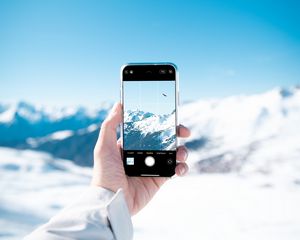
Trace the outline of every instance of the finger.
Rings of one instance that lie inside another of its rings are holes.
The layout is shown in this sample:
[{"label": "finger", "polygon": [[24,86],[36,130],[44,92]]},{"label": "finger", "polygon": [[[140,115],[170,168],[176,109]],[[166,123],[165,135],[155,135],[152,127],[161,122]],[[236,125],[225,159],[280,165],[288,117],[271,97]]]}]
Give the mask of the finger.
[{"label": "finger", "polygon": [[159,189],[168,179],[171,179],[168,177],[153,177],[152,179],[154,183],[155,181],[156,187],[157,185]]},{"label": "finger", "polygon": [[119,124],[121,123],[122,119],[122,106],[120,103],[116,103],[111,110],[106,119],[102,122],[100,133],[96,144],[95,149],[99,149],[113,146],[116,144],[117,140],[117,135],[116,130]]},{"label": "finger", "polygon": [[120,153],[121,155],[122,153],[122,140],[120,137],[117,141],[117,147]]},{"label": "finger", "polygon": [[188,171],[188,169],[189,169],[187,164],[185,163],[180,163],[176,166],[175,171],[175,172],[177,176],[181,176],[185,175]]},{"label": "finger", "polygon": [[186,127],[180,124],[177,128],[177,135],[180,137],[185,138],[189,137],[191,133],[189,129]]},{"label": "finger", "polygon": [[179,146],[177,149],[177,153],[176,158],[177,160],[183,162],[187,160],[188,155],[188,151],[186,147],[184,146]]}]

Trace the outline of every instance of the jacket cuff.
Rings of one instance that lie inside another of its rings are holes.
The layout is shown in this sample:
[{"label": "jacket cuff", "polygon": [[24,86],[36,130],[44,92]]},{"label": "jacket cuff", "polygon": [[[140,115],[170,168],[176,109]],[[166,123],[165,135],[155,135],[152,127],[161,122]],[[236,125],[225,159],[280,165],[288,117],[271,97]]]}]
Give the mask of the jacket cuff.
[{"label": "jacket cuff", "polygon": [[108,218],[110,222],[113,232],[115,236],[116,240],[121,240],[126,239],[131,240],[133,237],[133,227],[130,214],[125,198],[124,193],[122,189],[118,189],[118,190],[111,200],[107,207],[108,214]]},{"label": "jacket cuff", "polygon": [[116,240],[129,240],[133,239],[133,227],[130,214],[125,198],[123,190],[121,188],[115,193],[107,189],[100,187],[91,187],[91,190],[95,188],[97,189],[96,193],[97,192],[100,199],[104,200],[106,203],[107,214],[107,218],[109,222]]}]

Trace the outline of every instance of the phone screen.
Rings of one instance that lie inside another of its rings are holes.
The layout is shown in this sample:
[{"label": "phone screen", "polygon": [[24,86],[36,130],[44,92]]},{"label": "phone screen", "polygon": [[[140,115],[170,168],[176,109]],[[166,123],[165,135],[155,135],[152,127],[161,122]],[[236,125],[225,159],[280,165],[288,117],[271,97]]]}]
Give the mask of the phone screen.
[{"label": "phone screen", "polygon": [[160,172],[163,167],[174,166],[176,159],[176,149],[177,145],[176,130],[176,80],[171,77],[162,77],[162,75],[170,73],[166,69],[164,74],[152,74],[153,80],[150,76],[144,77],[148,79],[142,79],[143,73],[135,77],[141,77],[127,80],[123,79],[123,141],[124,165],[137,173],[133,175],[140,175],[136,172],[154,174]]},{"label": "phone screen", "polygon": [[125,81],[124,84],[124,125],[124,150],[131,150],[142,151],[146,150],[157,151],[176,150],[175,111],[175,81],[159,81],[155,80],[151,81],[141,81]]}]

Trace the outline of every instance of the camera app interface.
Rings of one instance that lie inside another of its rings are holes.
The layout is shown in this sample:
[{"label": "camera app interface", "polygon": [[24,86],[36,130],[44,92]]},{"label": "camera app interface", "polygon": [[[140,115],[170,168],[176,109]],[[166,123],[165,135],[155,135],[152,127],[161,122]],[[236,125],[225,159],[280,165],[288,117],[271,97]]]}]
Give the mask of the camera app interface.
[{"label": "camera app interface", "polygon": [[156,81],[147,80],[145,81],[124,81],[124,97],[123,101],[124,113],[124,129],[123,144],[124,150],[131,151],[176,151],[175,101],[175,80]]}]

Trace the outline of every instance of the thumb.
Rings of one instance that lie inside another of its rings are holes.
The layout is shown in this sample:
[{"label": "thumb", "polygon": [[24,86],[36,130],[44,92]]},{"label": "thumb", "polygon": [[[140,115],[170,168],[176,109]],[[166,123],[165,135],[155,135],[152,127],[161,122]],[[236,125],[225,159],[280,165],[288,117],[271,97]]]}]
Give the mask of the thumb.
[{"label": "thumb", "polygon": [[100,150],[103,148],[109,147],[116,146],[117,140],[117,135],[116,131],[118,126],[122,121],[122,107],[121,103],[115,103],[110,112],[106,118],[102,123],[100,133],[96,144],[95,149]]}]

